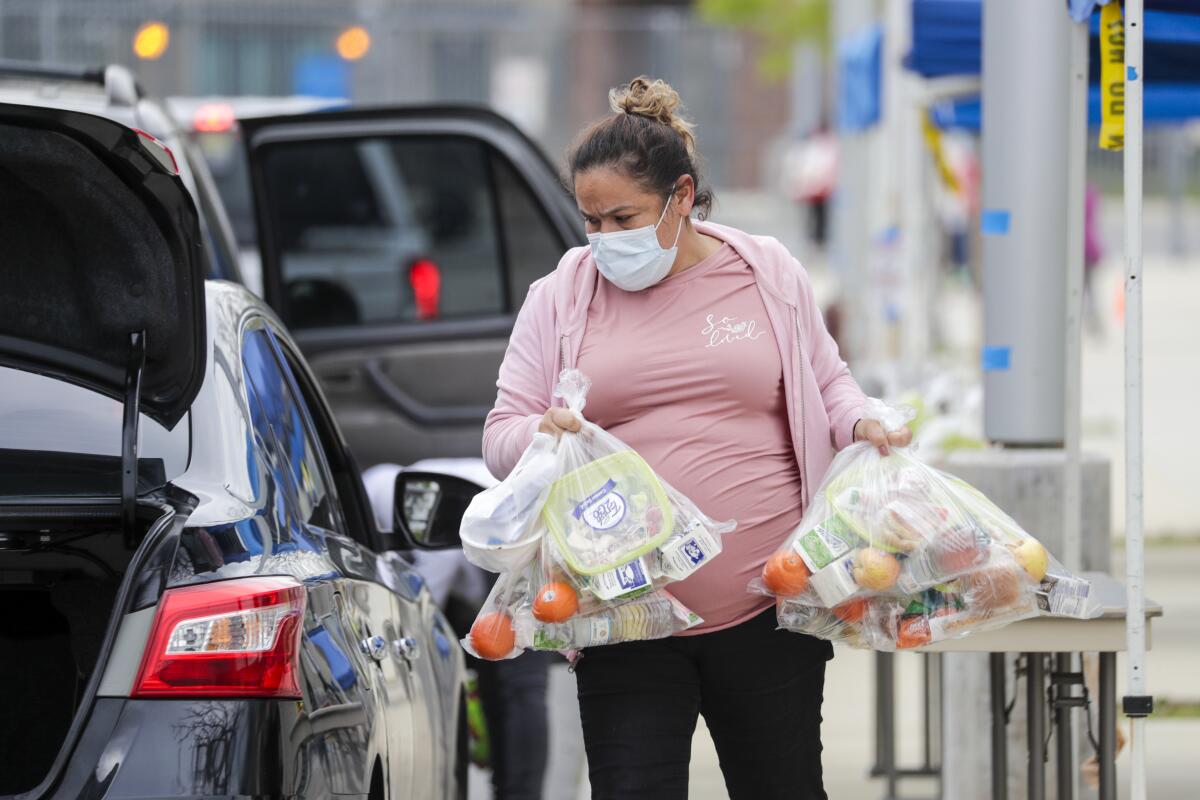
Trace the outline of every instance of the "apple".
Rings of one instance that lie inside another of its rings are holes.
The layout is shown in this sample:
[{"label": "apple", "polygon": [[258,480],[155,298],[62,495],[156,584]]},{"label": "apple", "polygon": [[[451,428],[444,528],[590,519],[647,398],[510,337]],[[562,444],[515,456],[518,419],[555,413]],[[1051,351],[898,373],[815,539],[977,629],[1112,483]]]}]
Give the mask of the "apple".
[{"label": "apple", "polygon": [[1034,580],[1039,582],[1044,579],[1048,566],[1049,555],[1045,547],[1035,539],[1027,538],[1011,549],[1014,557],[1021,566]]},{"label": "apple", "polygon": [[892,588],[895,584],[899,575],[900,567],[899,561],[892,555],[879,549],[867,547],[860,550],[855,554],[852,572],[854,580],[864,588],[875,591],[885,591]]}]

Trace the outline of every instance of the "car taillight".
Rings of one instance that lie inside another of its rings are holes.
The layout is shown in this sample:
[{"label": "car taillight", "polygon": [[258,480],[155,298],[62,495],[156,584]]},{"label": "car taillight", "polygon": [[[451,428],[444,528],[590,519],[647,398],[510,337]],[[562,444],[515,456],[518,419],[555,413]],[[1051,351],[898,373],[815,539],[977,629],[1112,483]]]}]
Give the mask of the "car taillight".
[{"label": "car taillight", "polygon": [[418,259],[410,265],[408,277],[416,304],[417,318],[423,320],[436,318],[439,312],[440,298],[440,271],[438,267],[433,261],[426,259]]},{"label": "car taillight", "polygon": [[234,110],[228,103],[204,103],[196,109],[193,119],[193,129],[198,132],[213,133],[230,131],[234,126],[236,118]]},{"label": "car taillight", "polygon": [[141,129],[133,128],[144,148],[167,170],[173,175],[179,175],[179,169],[178,164],[173,153],[167,145],[149,133]]},{"label": "car taillight", "polygon": [[133,690],[133,697],[300,697],[298,678],[298,653],[305,603],[305,588],[293,578],[270,576],[240,579],[169,589],[163,594]]}]

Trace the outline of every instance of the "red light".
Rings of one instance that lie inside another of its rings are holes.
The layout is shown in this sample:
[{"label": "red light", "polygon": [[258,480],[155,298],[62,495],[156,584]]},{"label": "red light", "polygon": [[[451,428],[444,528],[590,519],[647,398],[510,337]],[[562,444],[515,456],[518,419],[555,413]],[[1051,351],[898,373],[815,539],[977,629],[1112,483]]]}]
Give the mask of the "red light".
[{"label": "red light", "polygon": [[276,697],[299,698],[298,667],[299,644],[305,604],[305,588],[291,577],[256,577],[169,589],[163,594],[133,690],[132,697]]},{"label": "red light", "polygon": [[439,312],[440,296],[440,269],[433,261],[426,259],[418,259],[412,263],[409,269],[409,280],[415,300],[417,309],[417,318],[423,320],[436,318]]},{"label": "red light", "polygon": [[170,148],[151,134],[141,129],[133,128],[134,132],[139,136],[143,145],[163,167],[175,175],[179,174],[178,164]]},{"label": "red light", "polygon": [[229,103],[206,103],[199,106],[194,113],[193,122],[193,129],[198,132],[225,132],[231,130],[234,126],[236,117],[234,110]]}]

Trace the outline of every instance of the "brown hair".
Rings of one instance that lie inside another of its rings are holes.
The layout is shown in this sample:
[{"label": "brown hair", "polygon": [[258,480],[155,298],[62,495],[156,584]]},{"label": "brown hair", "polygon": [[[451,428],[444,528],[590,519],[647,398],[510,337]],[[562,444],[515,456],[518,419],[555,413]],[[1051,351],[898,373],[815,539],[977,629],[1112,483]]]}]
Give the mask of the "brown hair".
[{"label": "brown hair", "polygon": [[677,112],[681,104],[678,93],[663,81],[639,76],[626,85],[610,90],[609,100],[613,113],[595,122],[582,132],[569,151],[567,164],[572,185],[577,173],[597,167],[614,167],[627,174],[650,191],[665,196],[670,193],[681,175],[690,175],[695,186],[694,207],[698,209],[698,217],[703,220],[712,208],[713,191],[700,185],[694,126]]}]

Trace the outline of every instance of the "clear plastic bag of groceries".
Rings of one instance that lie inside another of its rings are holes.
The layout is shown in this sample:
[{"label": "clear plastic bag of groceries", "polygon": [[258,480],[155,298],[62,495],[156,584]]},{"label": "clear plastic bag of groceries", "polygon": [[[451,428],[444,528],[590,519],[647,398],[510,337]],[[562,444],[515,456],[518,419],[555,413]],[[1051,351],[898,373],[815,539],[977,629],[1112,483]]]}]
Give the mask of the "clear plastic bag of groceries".
[{"label": "clear plastic bag of groceries", "polygon": [[[555,392],[583,422],[579,432],[562,434],[558,439],[538,433],[507,480],[475,497],[465,513],[461,529],[464,552],[471,563],[502,574],[476,624],[482,624],[485,613],[500,632],[499,645],[507,644],[511,628],[513,653],[525,648],[570,650],[607,643],[666,636],[697,623],[699,619],[662,590],[672,582],[683,580],[716,558],[722,551],[722,536],[735,530],[735,522],[718,522],[707,516],[692,501],[663,481],[635,451],[582,416],[590,381],[578,370],[563,370]],[[545,605],[573,609],[561,619],[538,616],[537,600]],[[469,636],[468,651],[493,654],[504,648],[482,647]],[[557,587],[548,605],[542,592],[547,586]]]},{"label": "clear plastic bag of groceries", "polygon": [[526,649],[555,651],[565,653],[591,647],[637,640],[664,638],[699,624],[703,620],[676,600],[668,591],[649,585],[616,600],[604,600],[580,587],[579,579],[564,570],[549,552],[554,545],[545,538],[536,557],[518,570],[502,573],[461,645],[476,657],[492,660],[514,658]]},{"label": "clear plastic bag of groceries", "polygon": [[[780,627],[860,647],[886,651],[917,647],[1039,615],[1091,618],[1101,612],[1086,580],[1069,573],[1042,545],[974,487],[919,460],[909,448],[896,448],[885,458],[869,443],[857,443],[839,452],[796,531],[768,561],[761,576],[750,583],[750,590],[775,596]],[[873,399],[865,415],[893,431],[907,422],[907,414]]]}]

